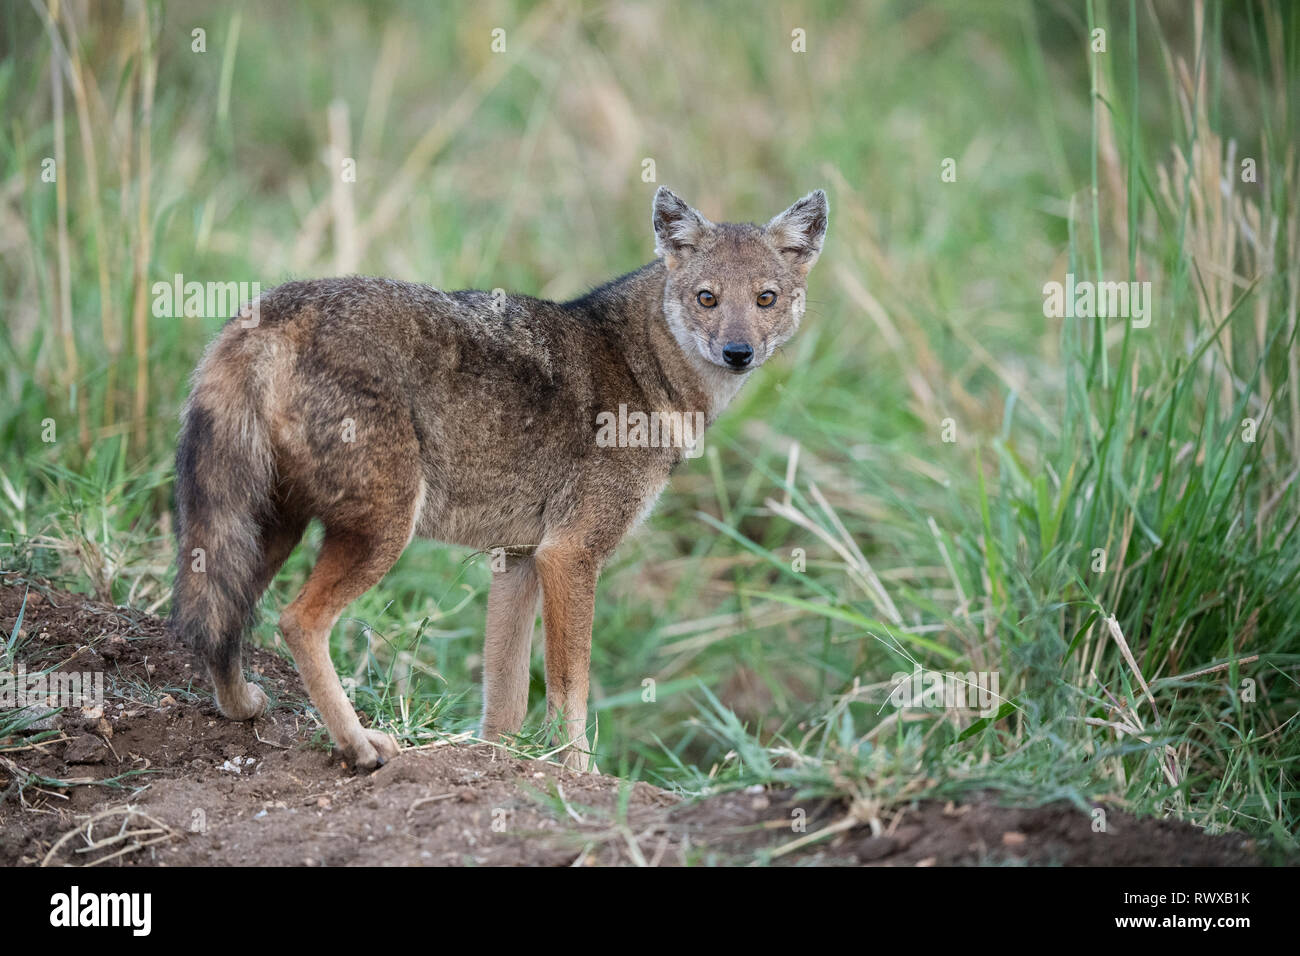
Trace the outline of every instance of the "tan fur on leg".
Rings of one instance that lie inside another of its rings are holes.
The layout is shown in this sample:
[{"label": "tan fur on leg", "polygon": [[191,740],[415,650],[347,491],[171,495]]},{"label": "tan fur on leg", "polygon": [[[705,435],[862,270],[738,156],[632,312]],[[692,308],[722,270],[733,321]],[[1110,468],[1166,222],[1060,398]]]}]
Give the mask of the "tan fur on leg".
[{"label": "tan fur on leg", "polygon": [[563,763],[571,769],[585,771],[591,767],[590,746],[586,733],[587,706],[597,564],[581,547],[565,543],[539,549],[535,559],[543,591],[548,716],[563,718],[562,743],[571,744]]},{"label": "tan fur on leg", "polygon": [[539,594],[539,580],[533,557],[510,557],[505,571],[494,574],[488,601],[486,636],[484,648],[484,710],[480,736],[486,740],[495,740],[503,733],[517,733],[522,726],[528,704],[529,662]]},{"label": "tan fur on leg", "polygon": [[345,607],[381,579],[403,551],[410,518],[406,516],[394,525],[401,531],[396,535],[327,534],[318,560],[302,592],[280,617],[280,626],[310,697],[335,742],[350,764],[360,769],[373,769],[398,753],[397,743],[382,732],[363,729],[345,692],[329,656],[329,633]]}]

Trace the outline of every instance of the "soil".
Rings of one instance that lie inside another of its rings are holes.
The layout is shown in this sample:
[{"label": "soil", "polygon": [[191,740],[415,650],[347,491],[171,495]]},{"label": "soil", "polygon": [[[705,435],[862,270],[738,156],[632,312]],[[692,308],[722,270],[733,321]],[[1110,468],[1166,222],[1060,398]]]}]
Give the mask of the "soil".
[{"label": "soil", "polygon": [[[106,696],[103,710],[73,708],[0,739],[0,865],[555,865],[748,863],[913,866],[1007,863],[1083,865],[1252,865],[1262,861],[1254,841],[1240,834],[1212,836],[1180,821],[1139,818],[1109,808],[1105,833],[1094,833],[1091,816],[1066,803],[1017,809],[977,798],[961,805],[921,802],[884,809],[872,825],[854,823],[843,800],[795,801],[791,793],[753,788],[687,800],[643,782],[568,771],[551,762],[518,758],[495,746],[452,741],[407,750],[372,774],[354,775],[331,751],[290,661],[254,648],[244,658],[272,698],[273,710],[253,723],[232,723],[219,715],[188,651],[171,641],[162,620],[7,575],[0,578],[0,644],[8,640],[27,592],[18,659],[29,670],[104,671]],[[807,839],[828,825],[837,828],[827,839]],[[791,821],[803,817],[807,829],[795,833]]]}]

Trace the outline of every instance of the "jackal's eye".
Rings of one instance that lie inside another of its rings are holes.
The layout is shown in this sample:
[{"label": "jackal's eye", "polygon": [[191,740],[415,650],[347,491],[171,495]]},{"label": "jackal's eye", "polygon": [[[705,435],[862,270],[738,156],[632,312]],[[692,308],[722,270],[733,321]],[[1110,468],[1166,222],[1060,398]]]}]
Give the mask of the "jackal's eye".
[{"label": "jackal's eye", "polygon": [[718,304],[718,300],[714,294],[707,290],[701,290],[697,296],[697,300],[702,307],[709,308],[713,308]]},{"label": "jackal's eye", "polygon": [[769,307],[776,301],[776,293],[769,291],[763,291],[757,298],[757,303],[760,307],[765,308]]}]

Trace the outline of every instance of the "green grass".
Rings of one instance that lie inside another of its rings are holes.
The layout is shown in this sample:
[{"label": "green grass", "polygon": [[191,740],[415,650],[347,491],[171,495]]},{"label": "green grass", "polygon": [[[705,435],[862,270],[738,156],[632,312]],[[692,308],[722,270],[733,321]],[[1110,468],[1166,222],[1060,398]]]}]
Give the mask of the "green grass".
[{"label": "green grass", "polygon": [[[605,569],[598,598],[592,678],[601,769],[692,790],[774,781],[869,803],[993,788],[1016,800],[1101,801],[1295,843],[1300,723],[1300,550],[1295,482],[1300,431],[1295,304],[1300,282],[1297,139],[1299,29],[1293,12],[1266,3],[1207,4],[1200,42],[1183,4],[951,2],[925,5],[468,4],[438,11],[402,4],[213,12],[194,2],[149,6],[157,80],[151,112],[147,280],[278,281],[348,268],[455,287],[478,285],[564,298],[646,261],[651,253],[643,162],[711,217],[763,220],[817,185],[831,194],[831,227],[802,330],[707,436],[708,454],[682,465],[653,517]],[[131,321],[141,199],[142,69],[136,20],[97,19],[60,32],[87,80],[99,189],[88,179],[73,89],[65,85],[65,143],[59,148],[51,106],[49,37],[30,7],[6,7],[0,176],[6,255],[0,266],[0,520],[2,565],[149,610],[164,610],[170,569],[170,458],[188,374],[221,317]],[[332,652],[359,705],[411,741],[474,728],[488,568],[483,555],[419,541],[334,630]],[[916,663],[944,671],[996,671],[1011,707],[994,721],[954,710],[897,710],[886,702],[891,675]],[[1042,288],[1070,272],[1080,279],[1153,282],[1152,323],[1044,317]],[[357,226],[334,225],[327,111],[342,100],[358,174],[343,198]],[[74,371],[59,325],[59,197],[39,176],[42,158],[64,153]],[[274,618],[303,582],[319,539],[314,530],[271,588],[254,640],[275,645]],[[539,646],[522,753],[547,754]],[[492,28],[507,30],[507,54],[489,52]],[[191,29],[202,26],[209,52],[190,53]],[[807,30],[808,53],[790,52],[793,28]],[[1090,52],[1091,29],[1106,30],[1106,53]],[[946,157],[956,159],[957,182],[940,180]]]}]

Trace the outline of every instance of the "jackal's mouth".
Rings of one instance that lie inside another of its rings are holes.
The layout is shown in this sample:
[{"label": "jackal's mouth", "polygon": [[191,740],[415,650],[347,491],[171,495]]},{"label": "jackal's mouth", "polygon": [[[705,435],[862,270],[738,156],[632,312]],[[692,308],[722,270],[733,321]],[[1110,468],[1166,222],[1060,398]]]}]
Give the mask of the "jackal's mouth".
[{"label": "jackal's mouth", "polygon": [[707,353],[702,354],[707,363],[718,370],[731,374],[743,376],[757,369],[761,363],[756,361],[742,367],[737,367],[722,361],[717,360]]}]

